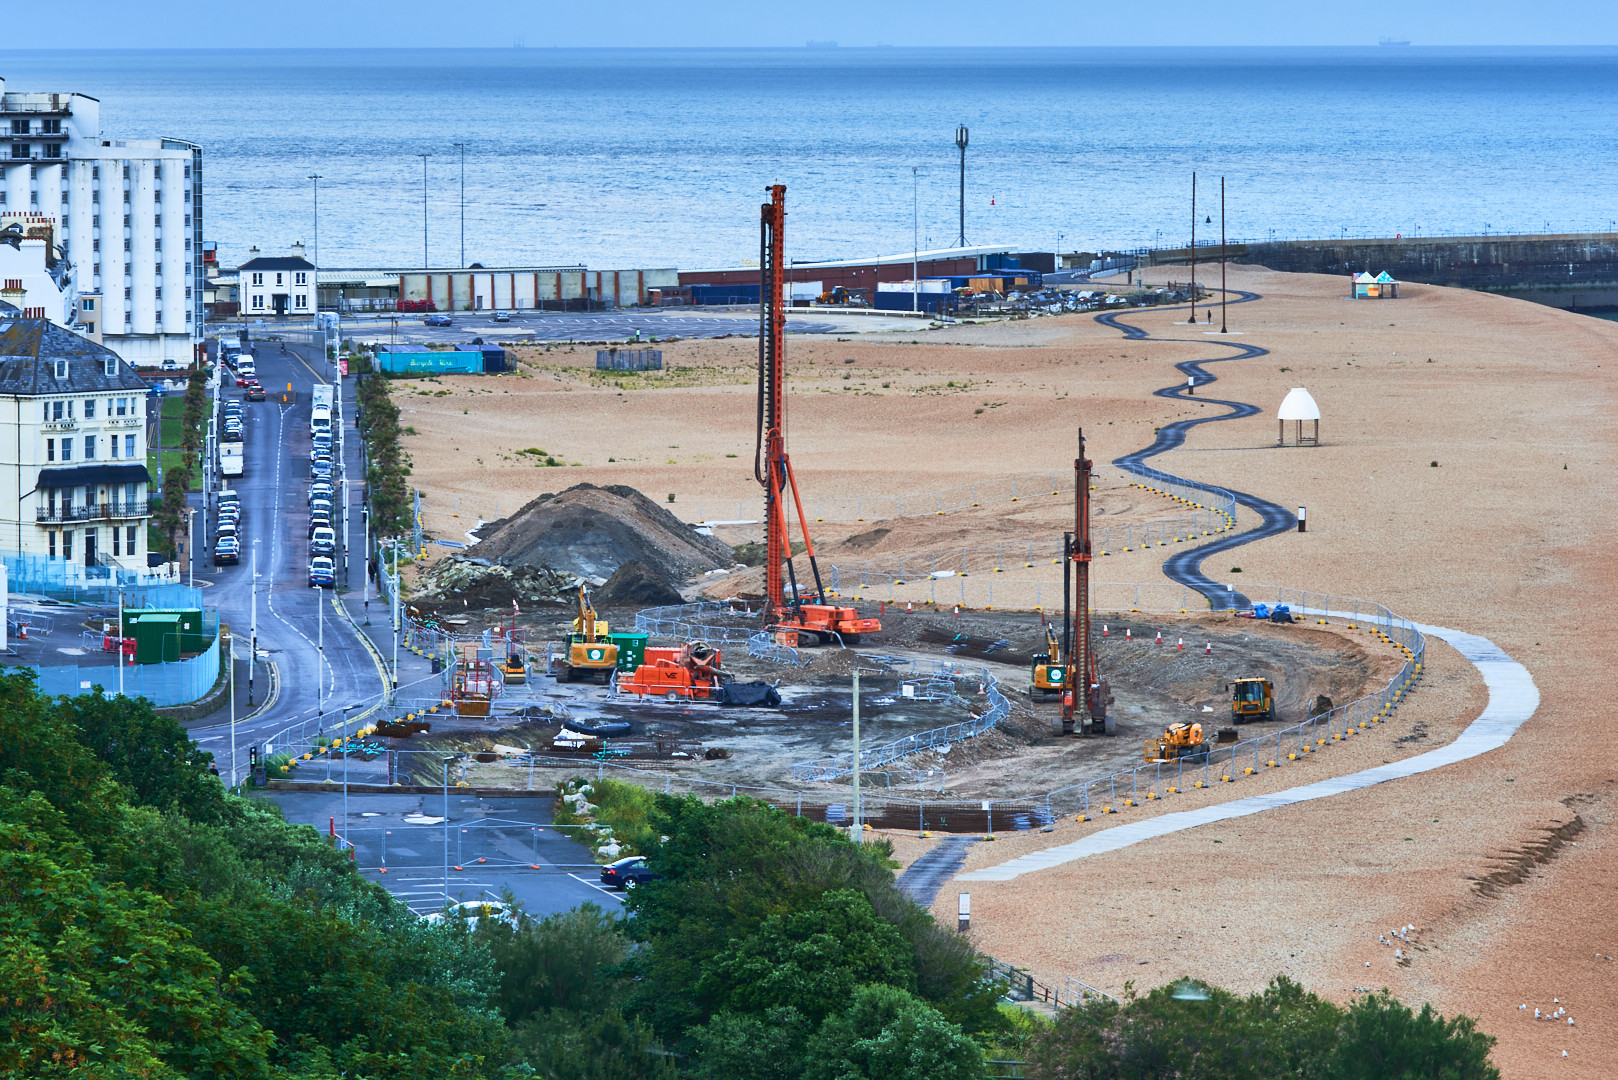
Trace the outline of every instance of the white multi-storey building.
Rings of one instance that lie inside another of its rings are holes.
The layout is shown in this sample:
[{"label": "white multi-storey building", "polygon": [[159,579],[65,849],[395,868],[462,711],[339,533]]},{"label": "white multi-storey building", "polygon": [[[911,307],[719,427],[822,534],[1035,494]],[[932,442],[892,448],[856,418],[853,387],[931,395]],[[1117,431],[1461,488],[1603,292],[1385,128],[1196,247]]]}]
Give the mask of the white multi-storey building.
[{"label": "white multi-storey building", "polygon": [[147,527],[151,518],[146,431],[147,385],[117,354],[43,318],[0,318],[0,550],[94,567],[110,564],[141,572],[146,569]]},{"label": "white multi-storey building", "polygon": [[76,294],[97,296],[97,337],[133,365],[157,366],[168,360],[189,364],[202,333],[202,152],[195,144],[175,139],[115,140],[101,135],[98,100],[85,95],[9,92],[0,78],[0,213],[37,215],[58,222],[59,247],[68,261]]}]

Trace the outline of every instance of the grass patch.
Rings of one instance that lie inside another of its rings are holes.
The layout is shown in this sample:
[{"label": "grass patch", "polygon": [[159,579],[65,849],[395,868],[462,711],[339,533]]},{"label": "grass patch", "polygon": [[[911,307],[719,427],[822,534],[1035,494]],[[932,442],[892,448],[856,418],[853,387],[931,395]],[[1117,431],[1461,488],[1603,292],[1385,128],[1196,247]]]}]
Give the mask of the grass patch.
[{"label": "grass patch", "polygon": [[558,785],[558,800],[553,820],[554,826],[567,827],[564,834],[587,845],[605,862],[609,855],[601,850],[614,841],[620,846],[615,858],[646,853],[659,837],[648,821],[654,802],[653,792],[635,785],[610,779],[590,780],[575,778],[565,784]]},{"label": "grass patch", "polygon": [[[162,458],[161,462],[163,473],[167,474],[176,468],[184,465],[188,456],[187,451],[176,449],[166,449],[161,452]],[[158,466],[158,453],[150,450],[147,455],[147,468],[154,486],[157,484]],[[192,475],[187,490],[191,491],[198,490],[200,481],[196,475]]]}]

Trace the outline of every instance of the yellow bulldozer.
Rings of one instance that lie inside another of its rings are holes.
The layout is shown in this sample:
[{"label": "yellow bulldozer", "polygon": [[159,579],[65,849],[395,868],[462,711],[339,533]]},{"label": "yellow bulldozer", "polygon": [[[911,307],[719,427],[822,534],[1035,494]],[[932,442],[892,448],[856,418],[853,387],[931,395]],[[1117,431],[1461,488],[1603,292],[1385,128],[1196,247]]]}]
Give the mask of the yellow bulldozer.
[{"label": "yellow bulldozer", "polygon": [[1248,677],[1236,680],[1227,686],[1227,691],[1231,692],[1231,715],[1233,723],[1240,724],[1251,721],[1269,721],[1274,719],[1274,686],[1269,680],[1257,677]]},{"label": "yellow bulldozer", "polygon": [[604,683],[609,681],[618,663],[618,645],[604,640],[610,631],[608,622],[596,618],[597,613],[590,603],[586,587],[580,583],[577,592],[577,615],[573,623],[573,631],[568,637],[566,658],[562,659],[555,674],[564,681],[575,681],[595,678]]},{"label": "yellow bulldozer", "polygon": [[1145,740],[1144,759],[1146,763],[1169,761],[1202,751],[1203,745],[1203,731],[1201,723],[1174,723],[1167,728],[1161,738]]}]

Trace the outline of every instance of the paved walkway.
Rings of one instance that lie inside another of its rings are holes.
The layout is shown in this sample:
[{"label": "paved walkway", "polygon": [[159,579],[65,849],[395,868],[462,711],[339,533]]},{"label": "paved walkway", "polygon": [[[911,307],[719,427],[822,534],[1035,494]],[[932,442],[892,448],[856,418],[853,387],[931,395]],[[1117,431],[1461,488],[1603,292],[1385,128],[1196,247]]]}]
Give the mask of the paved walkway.
[{"label": "paved walkway", "polygon": [[1278,792],[1162,816],[1096,832],[1082,839],[958,876],[958,881],[1003,881],[1176,832],[1359,789],[1427,772],[1500,748],[1536,712],[1540,697],[1529,671],[1486,638],[1446,628],[1421,625],[1419,631],[1445,640],[1478,668],[1488,689],[1489,701],[1483,712],[1450,744],[1412,758]]},{"label": "paved walkway", "polygon": [[899,890],[924,907],[930,906],[945,882],[949,881],[963,865],[971,845],[977,842],[976,837],[946,837],[934,847],[916,859],[899,877],[896,883]]}]

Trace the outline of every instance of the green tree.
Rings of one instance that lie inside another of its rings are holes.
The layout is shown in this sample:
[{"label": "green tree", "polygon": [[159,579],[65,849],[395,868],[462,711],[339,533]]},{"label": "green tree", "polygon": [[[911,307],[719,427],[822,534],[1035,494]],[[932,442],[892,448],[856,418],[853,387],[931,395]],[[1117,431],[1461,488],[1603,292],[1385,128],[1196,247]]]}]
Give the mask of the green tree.
[{"label": "green tree", "polygon": [[790,1006],[814,1024],[846,1007],[857,985],[880,983],[914,990],[915,979],[909,945],[893,925],[877,917],[865,895],[854,890],[842,889],[827,893],[805,908],[786,914],[768,916],[748,938],[733,940],[729,948],[705,963],[697,989],[720,1009],[757,1013]]},{"label": "green tree", "polygon": [[215,821],[221,816],[225,793],[219,780],[208,769],[213,755],[203,752],[176,721],[159,715],[148,701],[85,694],[72,698],[60,698],[55,712],[80,743],[109,768],[112,778],[130,790],[134,804],[175,811],[197,821]]},{"label": "green tree", "polygon": [[859,987],[846,1011],[829,1018],[808,1042],[804,1080],[976,1080],[985,1074],[983,1055],[977,1044],[938,1012],[899,988],[882,985]]},{"label": "green tree", "polygon": [[601,1013],[621,997],[628,980],[621,968],[628,956],[630,942],[624,937],[619,921],[591,902],[569,911],[537,920],[521,912],[513,924],[498,919],[482,919],[475,935],[486,946],[500,975],[496,1000],[503,1014],[514,1023],[551,1009]]},{"label": "green tree", "polygon": [[1499,1080],[1499,1070],[1487,1060],[1496,1039],[1477,1030],[1473,1019],[1462,1015],[1446,1020],[1426,1003],[1418,1014],[1385,992],[1357,998],[1350,1006],[1340,1029],[1340,1037],[1327,1075],[1333,1080]]},{"label": "green tree", "polygon": [[771,1008],[763,1014],[741,1014],[722,1012],[691,1032],[695,1048],[695,1065],[691,1072],[702,1080],[797,1080],[802,1076],[805,1062],[805,1045],[813,1029],[806,1018],[794,1007]]}]

